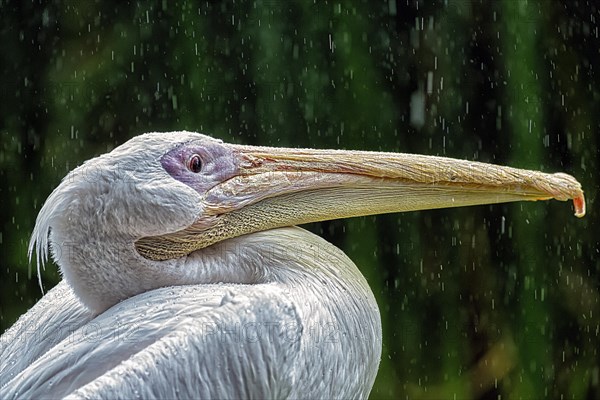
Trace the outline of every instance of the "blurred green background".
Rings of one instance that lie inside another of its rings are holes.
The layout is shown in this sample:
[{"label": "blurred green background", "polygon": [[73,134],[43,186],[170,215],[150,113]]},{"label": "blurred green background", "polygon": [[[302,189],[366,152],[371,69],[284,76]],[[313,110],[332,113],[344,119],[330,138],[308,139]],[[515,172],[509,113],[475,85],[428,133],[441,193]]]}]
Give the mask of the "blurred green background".
[{"label": "blurred green background", "polygon": [[[189,2],[53,1],[33,2],[0,0],[0,198],[0,333],[41,297],[34,268],[27,263],[26,248],[37,212],[53,188],[70,169],[142,132],[186,129],[204,132],[231,142],[280,146],[377,150],[449,156],[575,175],[583,184],[590,212],[582,221],[573,217],[572,205],[559,202],[522,203],[407,213],[313,224],[309,228],[343,249],[364,272],[379,302],[384,330],[384,346],[380,371],[371,396],[375,398],[599,398],[600,296],[600,220],[594,209],[599,186],[600,78],[600,9],[591,2],[567,2],[547,0],[461,1],[281,1]],[[46,291],[60,280],[55,264],[49,264],[42,275]]]}]

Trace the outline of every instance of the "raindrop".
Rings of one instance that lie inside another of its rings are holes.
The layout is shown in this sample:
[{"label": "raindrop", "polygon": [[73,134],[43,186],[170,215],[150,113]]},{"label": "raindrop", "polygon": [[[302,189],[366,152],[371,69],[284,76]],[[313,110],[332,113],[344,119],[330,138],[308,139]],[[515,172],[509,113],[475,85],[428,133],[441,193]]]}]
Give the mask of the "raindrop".
[{"label": "raindrop", "polygon": [[427,74],[427,94],[432,94],[433,90],[433,72],[431,71],[430,70]]}]

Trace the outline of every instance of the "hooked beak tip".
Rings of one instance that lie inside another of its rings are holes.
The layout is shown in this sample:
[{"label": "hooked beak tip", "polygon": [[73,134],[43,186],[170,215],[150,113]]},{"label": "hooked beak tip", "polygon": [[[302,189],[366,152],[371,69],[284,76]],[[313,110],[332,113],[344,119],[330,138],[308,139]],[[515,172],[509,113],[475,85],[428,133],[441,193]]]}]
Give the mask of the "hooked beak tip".
[{"label": "hooked beak tip", "polygon": [[583,194],[580,195],[580,196],[573,198],[573,202],[575,210],[575,216],[579,218],[580,218],[584,217],[586,213],[586,209],[585,198]]}]

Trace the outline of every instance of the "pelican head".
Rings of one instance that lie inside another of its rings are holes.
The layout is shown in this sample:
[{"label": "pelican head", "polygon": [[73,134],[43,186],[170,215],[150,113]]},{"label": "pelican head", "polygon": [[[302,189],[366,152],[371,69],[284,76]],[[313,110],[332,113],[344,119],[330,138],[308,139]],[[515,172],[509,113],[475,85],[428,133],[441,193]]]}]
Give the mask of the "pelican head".
[{"label": "pelican head", "polygon": [[154,288],[191,283],[254,283],[278,279],[278,271],[262,271],[259,266],[242,262],[215,264],[207,258],[205,248],[217,246],[231,238],[275,228],[329,219],[393,212],[524,200],[573,199],[578,217],[585,213],[583,193],[578,182],[566,173],[550,174],[446,158],[405,154],[352,151],[273,148],[228,144],[205,135],[189,132],[147,133],[136,137],[111,152],[88,161],[68,174],[50,196],[40,211],[29,247],[30,258],[35,248],[38,259],[38,268],[46,262],[49,248],[64,277],[84,304],[98,313],[124,299]]}]

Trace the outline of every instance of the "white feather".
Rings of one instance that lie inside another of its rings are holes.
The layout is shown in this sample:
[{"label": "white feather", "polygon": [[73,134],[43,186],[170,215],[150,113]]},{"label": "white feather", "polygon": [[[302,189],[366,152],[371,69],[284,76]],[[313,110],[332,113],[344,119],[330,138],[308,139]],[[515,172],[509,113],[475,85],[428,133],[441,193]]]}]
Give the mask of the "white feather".
[{"label": "white feather", "polygon": [[[177,231],[195,222],[202,211],[200,193],[170,176],[159,162],[164,154],[191,141],[218,146],[222,142],[196,133],[178,132],[140,135],[107,154],[88,161],[67,175],[40,210],[28,249],[30,263],[35,250],[39,276],[51,253],[65,280],[52,290],[0,338],[0,399],[59,397],[77,398],[192,397],[228,398],[249,397],[327,397],[360,398],[368,396],[377,372],[381,350],[381,322],[373,293],[355,265],[338,249],[322,239],[299,228],[282,228],[233,238],[175,260],[156,262],[141,257],[132,246],[139,237]],[[280,327],[295,327],[295,331],[278,331],[259,340],[236,341],[225,335],[222,341],[205,328],[210,325],[228,332],[244,327],[266,327],[273,323]]]}]

